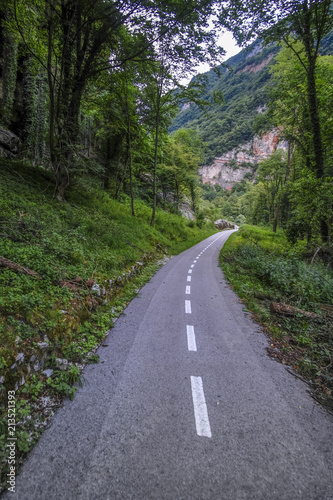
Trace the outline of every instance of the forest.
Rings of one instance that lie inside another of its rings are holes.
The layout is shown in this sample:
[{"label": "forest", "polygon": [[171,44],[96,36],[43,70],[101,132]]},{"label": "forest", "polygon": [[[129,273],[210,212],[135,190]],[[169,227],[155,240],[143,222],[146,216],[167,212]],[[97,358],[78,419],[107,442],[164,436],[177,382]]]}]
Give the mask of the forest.
[{"label": "forest", "polygon": [[[213,221],[222,217],[241,227],[221,253],[221,265],[232,285],[261,323],[266,325],[281,351],[272,353],[312,380],[320,399],[332,405],[333,211],[333,14],[330,0],[218,1],[208,0],[0,0],[0,397],[10,387],[18,391],[18,444],[21,460],[37,440],[49,416],[38,407],[39,397],[49,391],[56,407],[64,396],[73,397],[83,364],[99,361],[95,351],[122,310],[168,255],[177,254],[217,231]],[[254,165],[249,173],[229,191],[218,185],[202,184],[198,174],[199,167],[226,152],[274,128],[289,147]],[[230,30],[243,50],[223,64],[218,38],[222,30]],[[209,62],[212,69],[183,84],[201,62]],[[5,442],[5,403],[0,408],[0,445]],[[281,319],[278,310],[270,311],[271,303],[283,304],[290,315]],[[0,447],[0,470],[6,475],[5,459]]]}]

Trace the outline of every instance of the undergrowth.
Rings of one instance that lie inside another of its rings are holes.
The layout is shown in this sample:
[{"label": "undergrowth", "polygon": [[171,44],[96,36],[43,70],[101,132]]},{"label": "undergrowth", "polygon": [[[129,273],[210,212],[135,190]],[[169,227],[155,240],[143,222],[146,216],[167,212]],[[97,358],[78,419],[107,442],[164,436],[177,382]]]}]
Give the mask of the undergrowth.
[{"label": "undergrowth", "polygon": [[[283,232],[274,233],[268,229],[247,226],[243,226],[237,233],[233,233],[222,250],[220,257],[221,266],[226,276],[255,318],[265,325],[273,340],[268,350],[270,355],[287,364],[291,364],[297,372],[311,383],[314,396],[324,404],[333,409],[333,271],[331,267],[318,263],[312,264],[304,260],[307,245],[302,241],[298,241],[296,245],[290,245]],[[273,303],[285,305],[285,314],[277,313]]]}]

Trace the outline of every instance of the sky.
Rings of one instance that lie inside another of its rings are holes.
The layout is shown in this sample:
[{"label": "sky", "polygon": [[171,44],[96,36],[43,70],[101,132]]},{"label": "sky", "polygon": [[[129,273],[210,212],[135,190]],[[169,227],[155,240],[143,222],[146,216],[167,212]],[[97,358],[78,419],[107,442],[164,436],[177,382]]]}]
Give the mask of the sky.
[{"label": "sky", "polygon": [[[226,60],[240,52],[241,48],[237,46],[235,41],[231,33],[230,32],[226,32],[226,33],[221,34],[219,38],[219,45],[226,51],[226,55],[223,58],[224,63]],[[197,72],[199,73],[203,73],[209,70],[210,69],[208,64],[202,64],[196,68]]]},{"label": "sky", "polygon": [[[226,55],[223,58],[223,62],[227,61],[228,59],[242,50],[241,48],[237,46],[235,40],[230,32],[227,32],[220,35],[219,40],[219,45],[226,51]],[[203,63],[196,67],[193,73],[189,76],[181,81],[182,84],[185,85],[190,82],[190,81],[195,74],[199,74],[207,72],[210,69],[209,64],[206,64]]]}]

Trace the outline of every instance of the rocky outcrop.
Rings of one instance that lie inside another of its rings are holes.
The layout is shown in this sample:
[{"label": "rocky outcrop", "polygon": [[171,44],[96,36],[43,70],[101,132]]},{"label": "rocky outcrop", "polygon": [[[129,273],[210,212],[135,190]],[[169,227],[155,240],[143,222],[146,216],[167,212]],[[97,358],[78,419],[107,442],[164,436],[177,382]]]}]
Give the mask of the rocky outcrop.
[{"label": "rocky outcrop", "polygon": [[213,185],[217,184],[224,188],[230,190],[235,183],[242,181],[247,172],[252,173],[252,168],[245,168],[240,166],[235,169],[230,166],[228,161],[223,160],[219,158],[216,158],[213,164],[204,166],[199,170],[199,175],[201,175],[203,183],[209,183]]},{"label": "rocky outcrop", "polygon": [[253,173],[253,167],[261,161],[270,157],[273,152],[277,149],[287,150],[288,145],[286,141],[280,139],[280,129],[275,129],[260,136],[256,135],[252,140],[230,151],[215,159],[213,164],[203,166],[199,171],[199,175],[201,175],[203,183],[218,184],[226,189],[231,189],[234,184],[243,180],[247,173]]},{"label": "rocky outcrop", "polygon": [[16,135],[11,132],[0,127],[0,156],[8,158],[14,157],[19,151],[20,139]]},{"label": "rocky outcrop", "polygon": [[246,72],[251,73],[256,73],[260,71],[266,66],[270,63],[270,61],[274,58],[275,54],[271,54],[259,64],[251,64],[246,66],[242,69],[238,71],[238,73],[242,73]]},{"label": "rocky outcrop", "polygon": [[220,230],[229,229],[235,229],[235,225],[224,219],[219,219],[214,222],[216,228]]}]

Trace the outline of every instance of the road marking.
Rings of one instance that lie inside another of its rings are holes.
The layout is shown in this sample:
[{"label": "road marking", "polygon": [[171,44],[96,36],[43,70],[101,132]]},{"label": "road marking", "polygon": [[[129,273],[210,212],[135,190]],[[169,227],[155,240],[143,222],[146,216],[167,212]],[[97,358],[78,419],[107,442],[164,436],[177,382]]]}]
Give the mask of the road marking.
[{"label": "road marking", "polygon": [[193,262],[194,264],[197,263],[197,260],[194,260]]},{"label": "road marking", "polygon": [[194,266],[194,264],[192,264],[191,267],[192,269]]},{"label": "road marking", "polygon": [[203,387],[202,378],[195,376],[191,376],[191,383],[192,395],[194,410],[196,429],[198,435],[211,438],[212,437],[210,425],[208,415],[204,392]]},{"label": "road marking", "polygon": [[185,292],[186,294],[190,294],[191,292],[191,286],[186,286],[186,291]]},{"label": "road marking", "polygon": [[187,276],[187,281],[190,282],[191,282],[191,276]]},{"label": "road marking", "polygon": [[191,301],[189,300],[185,300],[185,313],[191,314]]},{"label": "road marking", "polygon": [[192,269],[189,269],[188,272],[189,273],[191,274],[192,273]]},{"label": "road marking", "polygon": [[187,325],[187,334],[188,350],[191,351],[197,351],[196,341],[195,337],[194,328],[193,326]]}]

